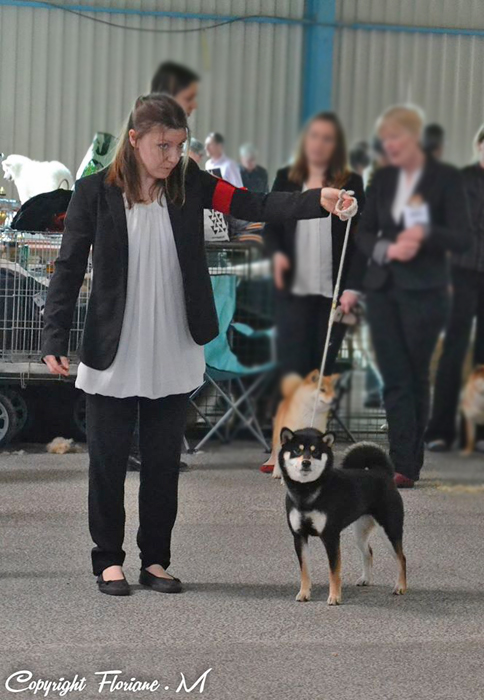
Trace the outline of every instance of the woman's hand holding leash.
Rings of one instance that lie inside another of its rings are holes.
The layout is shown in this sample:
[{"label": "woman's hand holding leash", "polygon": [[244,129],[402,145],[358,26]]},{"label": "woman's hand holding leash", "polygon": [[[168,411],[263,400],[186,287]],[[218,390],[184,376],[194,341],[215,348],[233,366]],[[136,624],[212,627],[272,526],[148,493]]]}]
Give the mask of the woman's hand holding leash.
[{"label": "woman's hand holding leash", "polygon": [[328,211],[328,212],[337,216],[344,222],[355,215],[358,209],[357,200],[352,196],[354,192],[336,188],[324,187],[321,191],[321,206]]},{"label": "woman's hand holding leash", "polygon": [[57,357],[53,355],[46,355],[43,359],[45,363],[48,367],[51,374],[57,375],[61,375],[67,377],[69,374],[69,360],[66,356]]}]

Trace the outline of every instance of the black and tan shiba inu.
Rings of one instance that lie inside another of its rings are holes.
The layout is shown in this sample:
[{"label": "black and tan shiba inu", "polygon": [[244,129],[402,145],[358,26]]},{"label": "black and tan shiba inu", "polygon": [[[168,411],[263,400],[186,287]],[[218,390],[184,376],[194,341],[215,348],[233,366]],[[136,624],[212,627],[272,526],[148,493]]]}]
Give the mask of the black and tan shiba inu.
[{"label": "black and tan shiba inu", "polygon": [[370,443],[359,443],[350,448],[345,455],[340,468],[334,468],[332,446],[335,435],[310,428],[294,431],[284,427],[281,432],[281,449],[279,455],[279,463],[287,490],[286,503],[287,517],[301,569],[301,585],[296,601],[309,601],[311,592],[308,553],[308,536],[321,537],[329,559],[329,605],[341,604],[341,570],[340,533],[351,524],[355,523],[356,542],[362,556],[363,572],[355,585],[364,586],[370,585],[373,553],[367,541],[376,522],[382,527],[391,544],[398,563],[398,579],[393,591],[397,596],[406,592],[406,561],[402,545],[404,516],[403,501],[393,481],[394,469],[389,458],[380,446]]}]

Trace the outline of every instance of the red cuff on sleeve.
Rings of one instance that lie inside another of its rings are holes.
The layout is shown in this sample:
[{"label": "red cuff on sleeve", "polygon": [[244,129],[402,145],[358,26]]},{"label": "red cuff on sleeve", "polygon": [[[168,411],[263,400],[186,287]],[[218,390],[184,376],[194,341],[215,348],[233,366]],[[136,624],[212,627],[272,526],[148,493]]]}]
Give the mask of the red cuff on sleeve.
[{"label": "red cuff on sleeve", "polygon": [[214,209],[225,214],[230,214],[231,204],[233,196],[237,188],[223,180],[219,180],[215,188],[212,200],[213,209]]}]

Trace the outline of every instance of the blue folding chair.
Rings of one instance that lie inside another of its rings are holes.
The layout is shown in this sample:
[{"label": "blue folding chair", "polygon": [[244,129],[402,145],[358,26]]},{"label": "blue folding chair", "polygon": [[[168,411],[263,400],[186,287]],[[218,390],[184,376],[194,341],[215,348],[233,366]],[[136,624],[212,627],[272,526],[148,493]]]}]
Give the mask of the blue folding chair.
[{"label": "blue folding chair", "polygon": [[[219,335],[205,346],[206,371],[203,384],[190,395],[190,402],[209,429],[195,447],[190,448],[185,439],[185,444],[189,452],[193,452],[201,448],[215,434],[224,442],[229,442],[240,429],[245,428],[269,451],[269,445],[264,436],[256,415],[255,402],[276,367],[274,347],[274,329],[262,330],[255,330],[246,324],[233,321],[236,307],[237,276],[222,273],[211,277],[220,330]],[[246,338],[267,338],[271,348],[271,361],[254,367],[248,367],[242,364],[232,350],[230,341],[234,333],[242,334]],[[195,401],[207,386],[212,386],[222,406],[223,414],[214,419]],[[236,397],[232,393],[232,386],[236,387]]]}]

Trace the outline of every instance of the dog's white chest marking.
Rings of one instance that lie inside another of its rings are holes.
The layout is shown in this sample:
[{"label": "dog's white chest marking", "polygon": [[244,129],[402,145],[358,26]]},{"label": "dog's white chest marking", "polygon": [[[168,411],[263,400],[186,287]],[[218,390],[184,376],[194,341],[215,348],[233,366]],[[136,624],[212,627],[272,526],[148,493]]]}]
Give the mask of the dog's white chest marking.
[{"label": "dog's white chest marking", "polygon": [[321,535],[325,527],[327,518],[325,514],[315,510],[313,511],[307,511],[301,512],[294,508],[289,512],[289,520],[293,531],[297,533],[301,531],[303,527],[311,529],[319,535]]}]

